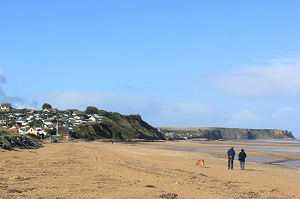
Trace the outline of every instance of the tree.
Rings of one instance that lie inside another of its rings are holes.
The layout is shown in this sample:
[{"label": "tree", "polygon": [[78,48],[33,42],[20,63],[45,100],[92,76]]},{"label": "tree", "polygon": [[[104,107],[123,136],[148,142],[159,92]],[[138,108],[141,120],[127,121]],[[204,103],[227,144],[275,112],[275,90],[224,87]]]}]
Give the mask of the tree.
[{"label": "tree", "polygon": [[52,106],[50,104],[46,103],[44,103],[42,107],[42,109],[52,109]]},{"label": "tree", "polygon": [[85,112],[87,114],[97,114],[98,113],[98,109],[96,107],[92,106],[88,106]]},{"label": "tree", "polygon": [[52,129],[47,129],[47,134],[50,135],[56,135],[56,131]]}]

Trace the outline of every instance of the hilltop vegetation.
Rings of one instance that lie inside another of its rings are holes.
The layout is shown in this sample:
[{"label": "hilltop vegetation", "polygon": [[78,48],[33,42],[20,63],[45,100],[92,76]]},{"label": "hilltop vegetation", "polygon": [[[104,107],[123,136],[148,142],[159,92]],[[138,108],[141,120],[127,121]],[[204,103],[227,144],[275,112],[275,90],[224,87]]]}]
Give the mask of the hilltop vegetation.
[{"label": "hilltop vegetation", "polygon": [[75,128],[73,133],[70,135],[75,138],[93,139],[91,140],[100,139],[111,139],[122,140],[137,139],[160,140],[165,140],[164,136],[155,128],[150,125],[146,122],[142,120],[140,115],[122,115],[118,113],[114,112],[109,112],[102,110],[98,110],[97,113],[103,117],[99,123],[83,124]]}]

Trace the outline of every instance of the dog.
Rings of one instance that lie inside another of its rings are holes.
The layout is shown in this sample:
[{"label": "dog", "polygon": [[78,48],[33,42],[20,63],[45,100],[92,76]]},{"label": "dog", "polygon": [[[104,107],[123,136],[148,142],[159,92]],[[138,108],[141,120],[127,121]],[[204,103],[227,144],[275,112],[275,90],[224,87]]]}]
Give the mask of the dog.
[{"label": "dog", "polygon": [[205,162],[203,159],[199,159],[198,161],[197,159],[196,166],[202,166],[202,168],[204,168]]}]

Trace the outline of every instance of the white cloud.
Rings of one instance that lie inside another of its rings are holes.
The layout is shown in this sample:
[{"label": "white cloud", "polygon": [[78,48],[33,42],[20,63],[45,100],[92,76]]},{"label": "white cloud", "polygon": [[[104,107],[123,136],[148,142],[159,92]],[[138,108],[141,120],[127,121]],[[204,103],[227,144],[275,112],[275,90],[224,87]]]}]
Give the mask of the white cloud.
[{"label": "white cloud", "polygon": [[211,85],[216,87],[221,92],[227,93],[231,95],[233,94],[237,96],[258,98],[273,97],[278,99],[285,98],[293,98],[300,99],[300,57],[295,57],[293,58],[271,59],[265,61],[259,65],[246,67],[228,71],[221,73],[216,74],[214,77],[210,77],[208,81],[213,82]]},{"label": "white cloud", "polygon": [[162,113],[165,114],[174,114],[178,113],[182,114],[203,115],[203,114],[205,115],[209,113],[210,111],[210,107],[207,105],[203,103],[199,102],[179,102],[175,103],[169,103],[165,104],[162,108]]},{"label": "white cloud", "polygon": [[0,68],[0,86],[5,83],[6,83],[6,78],[2,70]]},{"label": "white cloud", "polygon": [[69,91],[67,92],[60,92],[43,94],[40,98],[41,105],[42,107],[42,103],[48,103],[55,107],[60,109],[75,108],[81,110],[85,110],[89,106],[94,106],[100,109],[118,112],[122,114],[140,114],[144,120],[148,122],[152,125],[156,125],[191,126],[198,126],[202,122],[204,125],[203,118],[210,117],[212,112],[209,105],[201,102],[157,102],[144,96],[133,95],[129,95],[114,93],[92,92]]},{"label": "white cloud", "polygon": [[[72,108],[76,108],[80,110],[85,110],[89,106],[94,106],[100,109],[119,112],[125,114],[138,114],[139,110],[148,109],[149,101],[146,97],[134,95],[129,95],[114,93],[95,92],[73,91],[67,91],[65,92],[56,92],[48,93],[40,95],[40,103],[48,103],[57,108],[62,109]],[[133,111],[130,113],[127,111]]]},{"label": "white cloud", "polygon": [[277,112],[274,112],[272,116],[278,121],[281,123],[286,124],[290,122],[295,115],[297,115],[299,114],[296,114],[296,110],[293,108],[287,107],[285,107],[281,109],[276,111]]},{"label": "white cloud", "polygon": [[[294,134],[299,137],[300,127],[299,128],[300,112],[299,106],[300,94],[300,54],[296,54],[295,56],[276,59],[263,60],[258,64],[246,67],[224,70],[208,74],[203,78],[202,86],[206,85],[205,89],[215,106],[219,106],[217,112],[223,116],[223,121],[219,120],[215,125],[220,125],[227,127],[260,128],[274,128],[292,130]],[[211,121],[215,119],[215,114]]]},{"label": "white cloud", "polygon": [[211,116],[213,111],[209,104],[204,103],[202,102],[191,101],[187,102],[170,102],[162,104],[159,111],[156,115],[154,119],[151,120],[156,121],[157,125],[177,126],[197,126],[206,125],[208,120]]},{"label": "white cloud", "polygon": [[0,68],[0,103],[9,103],[15,108],[35,108],[36,102],[30,102],[29,100],[19,97],[15,97],[7,96],[2,87],[2,85],[6,83],[6,78],[4,73]]},{"label": "white cloud", "polygon": [[232,123],[238,124],[240,123],[252,121],[256,119],[256,116],[249,110],[242,110],[242,111],[235,113],[233,113],[231,119],[230,119]]}]

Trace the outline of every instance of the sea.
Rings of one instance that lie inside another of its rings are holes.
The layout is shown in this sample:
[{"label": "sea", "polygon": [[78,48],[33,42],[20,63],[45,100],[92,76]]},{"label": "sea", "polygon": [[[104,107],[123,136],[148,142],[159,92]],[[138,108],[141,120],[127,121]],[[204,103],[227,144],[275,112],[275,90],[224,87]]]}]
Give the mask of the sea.
[{"label": "sea", "polygon": [[247,161],[252,162],[256,162],[275,165],[291,167],[299,168],[300,170],[300,138],[296,138],[298,139],[275,139],[267,140],[263,139],[240,141],[242,140],[232,140],[232,142],[247,142],[252,143],[250,142],[257,143],[275,143],[280,145],[281,144],[292,144],[295,146],[293,147],[287,147],[283,148],[283,147],[270,146],[258,147],[253,148],[257,151],[269,151],[280,152],[297,153],[298,155],[296,159],[292,159],[284,160],[280,158],[268,158],[256,156],[249,156],[247,157]]},{"label": "sea", "polygon": [[[247,155],[246,162],[252,162],[266,164],[276,165],[286,167],[291,167],[295,168],[300,169],[300,139],[274,139],[270,140],[264,139],[255,139],[253,140],[237,140],[219,141],[224,143],[228,142],[232,143],[236,143],[235,150],[237,155],[241,149],[241,145],[246,142],[253,143],[253,146],[250,144],[246,146],[248,148],[244,148]],[[292,154],[294,158],[288,158],[283,155],[279,156],[272,156],[266,157],[258,156],[254,155],[254,151],[276,152],[280,152],[295,153],[296,155]],[[216,146],[213,148],[205,148],[201,147],[200,151],[204,150],[211,154],[218,154],[222,151],[227,152],[229,145],[227,148]],[[199,148],[191,147],[171,148],[168,147],[169,150],[197,151],[199,151]],[[207,141],[195,141],[200,144]],[[286,144],[292,144],[288,146]],[[279,146],[282,144],[282,147]],[[261,144],[254,144],[259,143]]]}]

